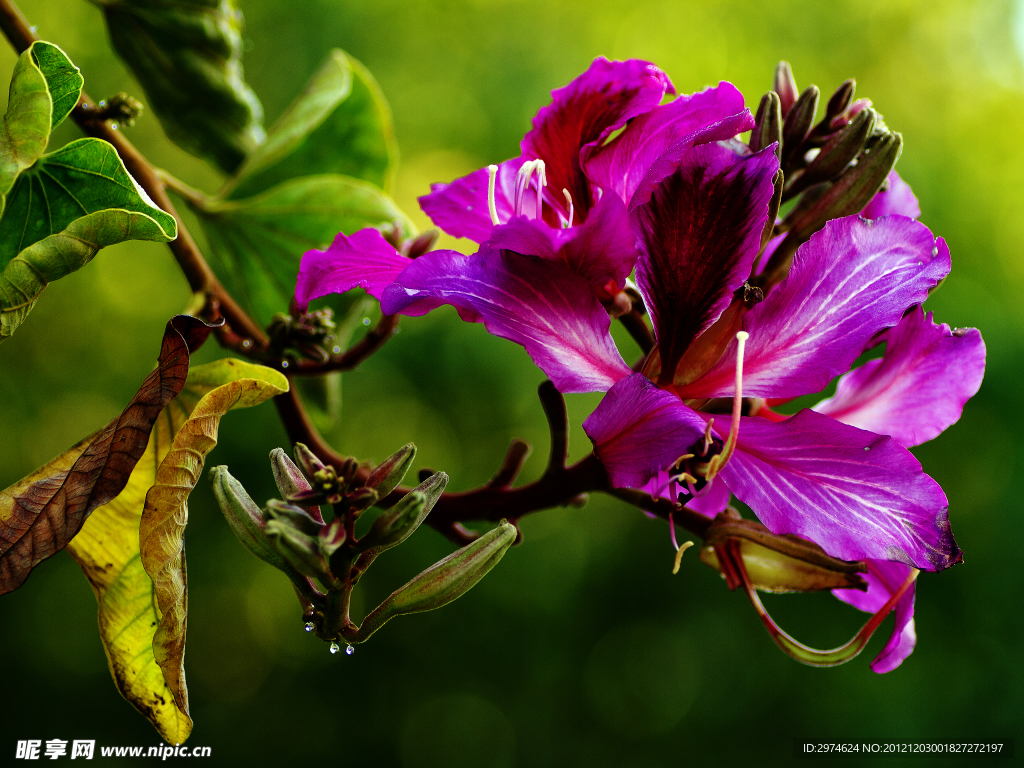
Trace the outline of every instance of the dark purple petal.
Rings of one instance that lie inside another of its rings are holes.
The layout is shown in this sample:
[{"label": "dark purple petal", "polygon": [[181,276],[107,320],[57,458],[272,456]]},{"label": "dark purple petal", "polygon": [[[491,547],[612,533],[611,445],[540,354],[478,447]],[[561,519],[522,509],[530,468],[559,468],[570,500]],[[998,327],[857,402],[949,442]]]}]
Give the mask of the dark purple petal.
[{"label": "dark purple petal", "polygon": [[581,151],[586,145],[598,143],[632,118],[658,106],[665,94],[675,92],[666,74],[650,63],[637,60],[615,62],[599,57],[593,61],[588,70],[564,87],[552,92],[553,103],[541,109],[533,120],[533,128],[521,141],[522,156],[526,159],[540,159],[545,162],[548,191],[546,198],[560,211],[568,213],[561,190],[566,189],[572,197],[577,221],[584,221],[593,202],[590,186],[580,167]]},{"label": "dark purple petal", "polygon": [[[422,210],[429,216],[434,224],[450,235],[457,237],[466,237],[480,244],[490,237],[493,226],[488,207],[488,192],[489,174],[487,169],[483,168],[449,183],[434,183],[430,193],[418,199]],[[514,207],[515,179],[524,158],[513,158],[498,165],[495,190],[496,210],[500,221],[505,222],[515,215]],[[535,195],[529,195],[524,202],[522,213],[531,217],[535,215]]]},{"label": "dark purple petal", "polygon": [[778,162],[771,147],[753,155],[737,154],[731,147],[714,143],[691,148],[676,163],[669,154],[657,162],[641,185],[629,206],[641,253],[637,266],[637,282],[649,304],[662,361],[662,377],[671,382],[677,362],[693,339],[713,323],[732,300],[733,294],[749,276],[768,214],[768,206]]},{"label": "dark purple petal", "polygon": [[587,220],[582,225],[564,229],[555,229],[540,221],[525,216],[514,218],[506,224],[495,228],[487,244],[492,247],[508,249],[520,254],[560,260],[567,264],[572,271],[588,280],[601,296],[610,280],[621,290],[637,259],[636,242],[624,204],[615,196],[607,195],[595,206]]},{"label": "dark purple petal", "polygon": [[601,460],[614,487],[641,488],[661,470],[668,468],[694,443],[704,434],[705,424],[699,415],[670,393],[657,387],[641,374],[634,374],[621,380],[610,389],[596,409],[583,423],[583,428],[594,444],[594,452]]},{"label": "dark purple petal", "polygon": [[434,251],[417,258],[384,293],[381,302],[382,311],[388,314],[405,312],[424,301],[450,304],[462,310],[469,310],[479,316],[490,333],[523,345],[534,361],[551,379],[561,392],[604,391],[631,372],[617,351],[609,333],[610,319],[588,283],[559,262],[484,247],[472,257],[449,251]]},{"label": "dark purple petal", "polygon": [[860,214],[864,218],[873,219],[892,214],[905,216],[917,220],[921,214],[918,202],[909,185],[900,178],[896,171],[891,171],[888,176],[889,188],[876,194]]},{"label": "dark purple petal", "polygon": [[941,570],[962,559],[949,527],[947,499],[938,484],[923,472],[917,459],[893,439],[850,427],[807,409],[780,423],[758,418],[742,418],[737,449],[719,475],[737,497],[750,506],[761,521],[775,534],[795,533],[820,545],[828,554],[846,560],[876,559],[902,562],[926,570]]},{"label": "dark purple petal", "polygon": [[[878,612],[911,574],[911,567],[905,564],[880,560],[866,560],[868,571],[863,577],[869,586],[866,592],[852,589],[833,590],[833,595],[861,610],[870,613]],[[884,647],[871,664],[871,669],[877,673],[885,673],[897,668],[913,650],[916,643],[916,635],[913,617],[916,583],[900,598],[895,607],[895,622],[892,634]]]},{"label": "dark purple petal", "polygon": [[840,379],[835,396],[819,403],[814,410],[856,427],[892,437],[907,448],[932,439],[959,419],[964,405],[979,389],[984,373],[986,349],[977,329],[959,329],[954,332],[945,324],[937,325],[919,309],[915,307],[887,335],[887,347],[883,358],[869,361]]},{"label": "dark purple petal", "polygon": [[[910,306],[923,302],[929,292],[950,270],[949,250],[942,238],[935,240],[926,227],[902,216],[888,216],[872,222],[852,216],[831,221],[797,251],[789,276],[764,300],[744,316],[743,327],[751,335],[746,346],[743,389],[746,396],[771,397],[793,397],[821,391],[833,378],[847,371],[875,334],[896,324]],[[734,388],[735,340],[714,368],[683,391],[683,396],[732,396]]]},{"label": "dark purple petal", "polygon": [[355,232],[350,237],[340,233],[326,251],[312,250],[306,252],[301,259],[297,280],[295,298],[298,305],[304,308],[311,300],[335,293],[343,293],[355,287],[362,287],[371,295],[379,299],[382,292],[412,260],[398,253],[376,229],[370,228]]},{"label": "dark purple petal", "polygon": [[700,144],[729,139],[754,127],[754,122],[749,110],[745,108],[742,94],[730,83],[722,82],[718,86],[690,95],[684,95],[635,118],[620,135],[605,146],[593,146],[584,151],[582,160],[587,176],[607,193],[612,192],[628,203],[642,180],[655,161],[679,141],[687,148]]}]

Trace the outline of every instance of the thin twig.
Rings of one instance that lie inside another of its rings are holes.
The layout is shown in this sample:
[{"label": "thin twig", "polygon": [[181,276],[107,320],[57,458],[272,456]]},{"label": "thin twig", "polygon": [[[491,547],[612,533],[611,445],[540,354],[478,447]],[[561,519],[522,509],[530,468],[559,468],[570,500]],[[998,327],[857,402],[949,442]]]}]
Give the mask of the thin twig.
[{"label": "thin twig", "polygon": [[562,395],[550,380],[545,380],[539,387],[538,392],[542,407],[548,422],[551,440],[549,459],[544,477],[554,477],[564,472],[568,453],[568,419],[565,402]]},{"label": "thin twig", "polygon": [[487,484],[487,488],[507,488],[518,476],[525,462],[532,450],[530,444],[516,437],[511,442],[505,457],[498,471]]},{"label": "thin twig", "polygon": [[398,324],[399,315],[384,315],[372,329],[365,334],[362,339],[344,352],[324,362],[305,359],[295,361],[289,360],[285,366],[281,360],[276,361],[264,360],[266,364],[285,370],[291,375],[308,376],[317,375],[337,371],[348,371],[353,369],[380,349],[393,335]]},{"label": "thin twig", "polygon": [[630,335],[645,354],[650,352],[655,343],[654,335],[641,314],[635,307],[628,312],[620,316],[619,319]]}]

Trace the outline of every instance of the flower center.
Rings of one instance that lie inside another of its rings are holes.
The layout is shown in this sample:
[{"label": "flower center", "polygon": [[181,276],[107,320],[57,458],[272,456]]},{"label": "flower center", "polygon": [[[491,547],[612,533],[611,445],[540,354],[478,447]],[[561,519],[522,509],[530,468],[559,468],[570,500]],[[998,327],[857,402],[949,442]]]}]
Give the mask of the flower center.
[{"label": "flower center", "polygon": [[[545,164],[543,160],[538,159],[525,162],[519,169],[516,179],[514,197],[514,216],[520,216],[523,212],[523,204],[532,182],[536,175],[536,206],[535,217],[538,221],[543,219],[543,188],[547,185]],[[501,224],[496,207],[496,182],[498,170],[498,166],[492,164],[487,167],[488,173],[488,191],[487,198],[489,214],[493,225],[497,226]],[[572,200],[567,191],[563,190],[569,204],[569,217],[567,226],[571,226],[572,220]]]}]

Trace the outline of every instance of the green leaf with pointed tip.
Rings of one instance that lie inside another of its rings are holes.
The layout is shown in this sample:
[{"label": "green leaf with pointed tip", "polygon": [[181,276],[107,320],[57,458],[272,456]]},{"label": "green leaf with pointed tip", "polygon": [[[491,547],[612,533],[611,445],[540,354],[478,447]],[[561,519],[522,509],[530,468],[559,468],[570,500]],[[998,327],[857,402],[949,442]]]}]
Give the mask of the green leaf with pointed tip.
[{"label": "green leaf with pointed tip", "polygon": [[79,269],[90,261],[100,248],[131,239],[140,239],[165,242],[176,238],[176,223],[173,217],[156,207],[126,171],[113,146],[99,139],[86,138],[76,141],[53,153],[44,156],[19,176],[7,199],[7,205],[0,220],[0,342],[9,337],[23,321],[48,283]]},{"label": "green leaf with pointed tip", "polygon": [[79,70],[59,47],[44,41],[37,41],[29,48],[34,62],[40,70],[45,78],[52,104],[51,130],[61,123],[70,113],[78,102],[84,82]]},{"label": "green leaf with pointed tip", "polygon": [[338,174],[368,181],[390,192],[397,164],[398,152],[389,107],[377,83],[362,64],[342,51],[334,50],[300,95],[271,129],[264,145],[254,152],[223,191],[222,196],[237,199],[253,196],[287,180],[315,174]]},{"label": "green leaf with pointed tip", "polygon": [[52,103],[45,78],[33,60],[30,51],[25,51],[19,58],[15,66],[10,86],[7,110],[3,119],[3,129],[0,133],[0,214],[4,210],[5,196],[9,193],[20,173],[34,164],[42,155],[47,145],[51,125]]},{"label": "green leaf with pointed tip", "polygon": [[98,0],[103,9],[113,47],[135,75],[169,138],[186,151],[213,162],[227,173],[232,173],[263,140],[262,105],[245,80],[242,65],[242,15],[235,0]]},{"label": "green leaf with pointed tip", "polygon": [[221,263],[220,276],[231,291],[238,296],[261,324],[268,324],[275,312],[286,311],[293,296],[300,258],[306,250],[326,247],[340,231],[350,234],[362,228],[381,226],[398,220],[409,234],[415,228],[391,199],[370,183],[338,175],[305,176],[288,181],[256,197],[238,201],[209,201],[201,208],[194,206],[215,257]]},{"label": "green leaf with pointed tip", "polygon": [[[169,648],[184,649],[184,625],[161,642],[157,636],[165,619],[182,616],[183,605],[169,599],[163,587],[180,579],[181,592],[176,595],[184,602],[184,554],[161,572],[159,589],[147,572],[140,542],[140,529],[148,496],[162,473],[173,472],[177,461],[171,447],[195,441],[181,435],[209,394],[224,407],[237,395],[234,408],[255,404],[251,393],[266,385],[272,392],[287,386],[282,376],[271,370],[237,360],[225,359],[191,369],[182,391],[164,409],[157,420],[142,458],[138,461],[123,491],[113,500],[95,510],[67,548],[88,578],[98,601],[100,635],[114,682],[121,694],[151,722],[167,743],[183,743],[193,728],[180,658],[166,655]],[[163,529],[157,524],[154,543],[168,537],[179,545],[185,514],[174,523],[158,515],[154,522],[168,524]],[[219,415],[206,416],[205,422],[215,430]]]}]

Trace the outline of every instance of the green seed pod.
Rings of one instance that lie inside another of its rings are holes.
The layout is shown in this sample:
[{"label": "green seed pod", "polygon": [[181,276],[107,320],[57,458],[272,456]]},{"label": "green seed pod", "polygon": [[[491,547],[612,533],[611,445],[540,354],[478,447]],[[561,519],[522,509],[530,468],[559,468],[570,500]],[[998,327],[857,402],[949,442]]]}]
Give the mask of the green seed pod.
[{"label": "green seed pod", "polygon": [[222,512],[235,535],[247,549],[258,557],[281,570],[291,573],[293,570],[273,545],[265,531],[265,521],[259,508],[248,495],[241,483],[230,474],[226,466],[216,466],[211,469],[209,474],[214,493]]}]

